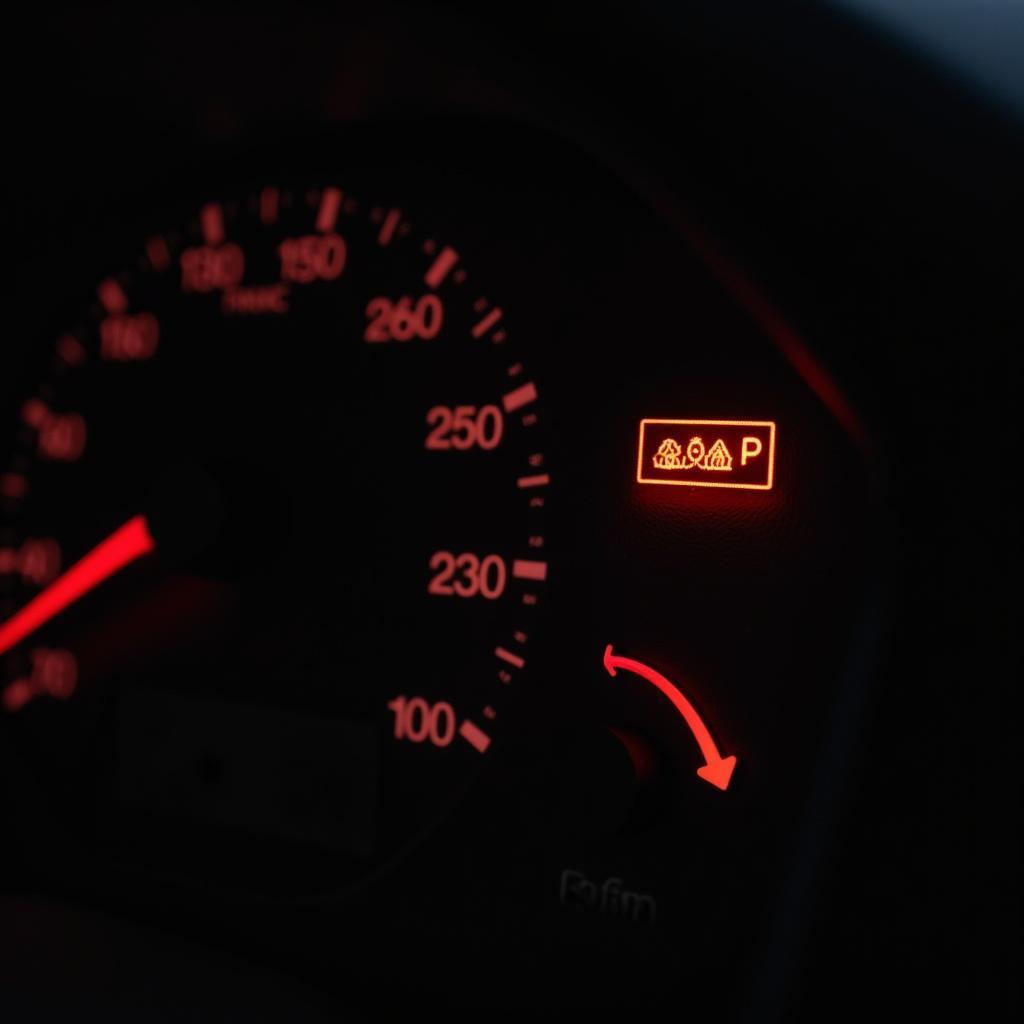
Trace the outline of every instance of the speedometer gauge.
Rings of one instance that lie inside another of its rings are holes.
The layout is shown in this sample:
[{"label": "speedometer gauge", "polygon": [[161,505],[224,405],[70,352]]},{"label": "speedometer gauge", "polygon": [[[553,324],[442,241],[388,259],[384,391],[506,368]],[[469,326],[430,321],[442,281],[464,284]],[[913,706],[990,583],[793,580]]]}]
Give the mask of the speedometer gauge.
[{"label": "speedometer gauge", "polygon": [[132,868],[286,893],[339,885],[396,855],[442,816],[487,757],[525,670],[549,567],[543,518],[550,473],[543,442],[542,385],[516,352],[515,314],[458,241],[421,228],[414,212],[329,186],[273,187],[209,199],[177,227],[142,240],[133,263],[99,282],[92,307],[55,339],[38,389],[22,404],[19,443],[0,480],[6,531],[0,539],[2,703],[70,841]]},{"label": "speedometer gauge", "polygon": [[857,433],[809,358],[792,360],[773,317],[736,300],[743,288],[615,179],[530,137],[447,124],[420,138],[367,126],[330,151],[250,154],[256,185],[238,162],[200,166],[126,201],[146,222],[105,241],[86,223],[75,232],[66,281],[29,281],[8,328],[25,342],[0,470],[0,749],[19,862],[28,880],[188,927],[209,920],[232,944],[366,982],[374,1000],[395,987],[416,1004],[458,972],[459,1000],[481,1006],[518,976],[556,987],[621,972],[652,1001],[667,988],[748,956],[795,857],[794,844],[860,613],[867,490]]}]

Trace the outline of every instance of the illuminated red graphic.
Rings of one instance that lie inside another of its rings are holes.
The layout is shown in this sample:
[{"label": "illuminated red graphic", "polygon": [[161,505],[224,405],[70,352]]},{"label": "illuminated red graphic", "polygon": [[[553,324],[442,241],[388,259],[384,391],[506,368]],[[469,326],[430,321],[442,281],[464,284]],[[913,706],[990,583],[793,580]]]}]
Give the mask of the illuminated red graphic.
[{"label": "illuminated red graphic", "polygon": [[37,695],[45,694],[56,699],[66,699],[72,695],[77,684],[78,666],[74,655],[64,650],[34,649],[31,653],[32,670],[28,677],[14,681],[5,688],[2,698],[3,706],[9,711],[17,711]]},{"label": "illuminated red graphic", "polygon": [[450,247],[444,247],[438,255],[424,276],[425,283],[432,289],[438,288],[459,260],[459,254]]},{"label": "illuminated red graphic", "polygon": [[108,279],[101,283],[97,290],[100,300],[107,312],[113,315],[125,313],[128,305],[128,300],[123,290],[118,282],[112,279]]},{"label": "illuminated red graphic", "polygon": [[64,610],[131,563],[155,550],[155,544],[144,516],[139,515],[132,518],[93,549],[29,602],[22,609],[0,626],[0,655],[5,654],[39,629]]},{"label": "illuminated red graphic", "polygon": [[378,235],[378,244],[381,246],[386,246],[390,243],[401,223],[401,211],[397,209],[390,209],[384,219]]},{"label": "illuminated red graphic", "polygon": [[478,339],[482,337],[502,319],[503,311],[499,308],[494,308],[489,312],[471,329],[472,338]]},{"label": "illuminated red graphic", "polygon": [[522,669],[525,665],[525,659],[501,646],[497,646],[494,652],[495,656],[518,669]]},{"label": "illuminated red graphic", "polygon": [[659,447],[653,459],[653,464],[656,469],[671,470],[699,468],[708,471],[731,471],[733,467],[733,458],[722,440],[718,439],[708,451],[701,437],[694,435],[690,440],[684,453],[679,442],[672,438],[666,438]]},{"label": "illuminated red graphic", "polygon": [[238,286],[244,275],[245,259],[243,250],[237,245],[229,243],[224,245],[195,247],[184,250],[180,256],[182,289],[187,293],[194,292],[203,293],[218,290],[225,290]]},{"label": "illuminated red graphic", "polygon": [[513,561],[512,573],[513,577],[523,579],[541,581],[545,580],[547,576],[547,563],[542,561],[524,560],[517,559]]},{"label": "illuminated red graphic", "polygon": [[225,232],[222,207],[215,203],[209,203],[200,210],[200,221],[203,237],[206,245],[212,247],[220,246],[225,240]]},{"label": "illuminated red graphic", "polygon": [[64,335],[57,344],[57,352],[68,366],[80,366],[86,360],[86,350],[79,340],[71,335]]},{"label": "illuminated red graphic", "polygon": [[459,728],[459,735],[480,753],[485,753],[489,747],[491,742],[491,737],[470,720],[464,720]]},{"label": "illuminated red graphic", "polygon": [[546,486],[550,483],[550,477],[547,473],[520,477],[517,480],[517,486],[521,489]]},{"label": "illuminated red graphic", "polygon": [[60,461],[75,461],[83,454],[87,437],[87,428],[84,419],[77,413],[58,414],[53,412],[40,399],[30,399],[22,409],[22,420],[38,432],[38,452],[45,458]]},{"label": "illuminated red graphic", "polygon": [[152,357],[156,351],[159,341],[159,324],[155,316],[146,312],[133,315],[120,314],[107,316],[100,322],[101,354],[102,358],[109,361],[127,361],[144,360]]},{"label": "illuminated red graphic", "polygon": [[767,421],[643,419],[640,424],[636,478],[638,483],[761,490],[770,490],[774,483],[775,423]]},{"label": "illuminated red graphic", "polygon": [[279,204],[279,190],[271,185],[263,188],[260,194],[259,205],[259,213],[260,219],[263,224],[270,224],[276,222],[278,216]]},{"label": "illuminated red graphic", "polygon": [[289,283],[281,283],[274,285],[263,285],[248,287],[239,287],[223,292],[221,308],[225,314],[254,315],[283,315],[289,312]]},{"label": "illuminated red graphic", "polygon": [[171,258],[169,249],[165,239],[159,236],[152,236],[146,244],[146,249],[147,255],[151,264],[156,271],[161,272],[167,269],[171,263]]},{"label": "illuminated red graphic", "polygon": [[534,382],[529,382],[502,396],[503,407],[506,413],[510,413],[537,400],[537,390]]},{"label": "illuminated red graphic", "polygon": [[9,573],[19,573],[26,583],[38,586],[44,586],[56,577],[61,563],[61,550],[57,541],[51,538],[28,539],[18,548],[0,548],[0,574]]},{"label": "illuminated red graphic", "polygon": [[737,761],[735,756],[722,757],[707,727],[694,707],[677,687],[654,669],[644,663],[614,654],[613,647],[609,644],[604,651],[603,664],[610,676],[615,677],[618,669],[623,669],[641,677],[652,684],[669,699],[687,723],[697,742],[706,763],[696,771],[700,777],[723,791],[728,789]]},{"label": "illuminated red graphic", "polygon": [[347,258],[347,247],[343,237],[334,233],[318,235],[314,234],[283,239],[277,249],[281,264],[281,280],[304,284],[319,280],[332,280],[340,276],[345,267]]},{"label": "illuminated red graphic", "polygon": [[398,740],[406,740],[416,743],[428,742],[437,747],[447,747],[453,740],[456,730],[456,716],[451,704],[443,701],[432,703],[421,697],[406,698],[403,694],[388,703],[388,707],[394,714],[393,736]]},{"label": "illuminated red graphic", "polygon": [[323,190],[317,214],[316,223],[317,230],[326,233],[334,230],[341,207],[343,195],[339,188],[329,187]]}]

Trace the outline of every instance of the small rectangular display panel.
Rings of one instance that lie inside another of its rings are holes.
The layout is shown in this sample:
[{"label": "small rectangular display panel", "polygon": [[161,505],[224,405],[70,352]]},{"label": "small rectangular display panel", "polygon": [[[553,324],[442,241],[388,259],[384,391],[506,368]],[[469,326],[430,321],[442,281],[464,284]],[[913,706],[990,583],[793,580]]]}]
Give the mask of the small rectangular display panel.
[{"label": "small rectangular display panel", "polygon": [[644,419],[640,421],[637,469],[637,482],[647,484],[768,490],[773,487],[776,425],[770,421],[671,419]]}]

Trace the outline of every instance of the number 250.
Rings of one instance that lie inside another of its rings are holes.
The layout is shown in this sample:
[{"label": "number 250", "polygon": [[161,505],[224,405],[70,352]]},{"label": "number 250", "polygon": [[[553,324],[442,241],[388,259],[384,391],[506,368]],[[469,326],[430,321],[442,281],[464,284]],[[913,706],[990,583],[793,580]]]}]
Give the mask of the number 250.
[{"label": "number 250", "polygon": [[501,411],[496,405],[486,405],[479,408],[470,405],[452,407],[436,406],[427,412],[426,422],[431,427],[426,440],[426,448],[434,450],[468,450],[475,447],[485,450],[492,450],[500,443],[503,433],[503,419]]}]

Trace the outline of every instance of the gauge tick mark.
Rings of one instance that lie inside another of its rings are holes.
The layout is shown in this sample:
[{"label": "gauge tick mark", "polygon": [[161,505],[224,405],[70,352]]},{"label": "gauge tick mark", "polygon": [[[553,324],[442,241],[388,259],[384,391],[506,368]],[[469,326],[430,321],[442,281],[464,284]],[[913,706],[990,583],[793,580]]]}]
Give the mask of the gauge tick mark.
[{"label": "gauge tick mark", "polygon": [[343,194],[339,188],[329,187],[324,189],[319,206],[315,225],[318,231],[328,234],[334,230],[342,203]]},{"label": "gauge tick mark", "polygon": [[444,247],[438,255],[424,276],[424,281],[430,288],[437,289],[458,261],[459,257],[458,253],[450,247]]},{"label": "gauge tick mark", "polygon": [[470,720],[466,718],[459,727],[459,735],[478,751],[482,754],[489,748],[492,739],[482,730]]}]

